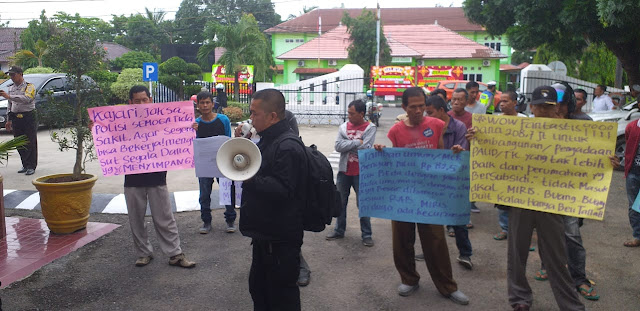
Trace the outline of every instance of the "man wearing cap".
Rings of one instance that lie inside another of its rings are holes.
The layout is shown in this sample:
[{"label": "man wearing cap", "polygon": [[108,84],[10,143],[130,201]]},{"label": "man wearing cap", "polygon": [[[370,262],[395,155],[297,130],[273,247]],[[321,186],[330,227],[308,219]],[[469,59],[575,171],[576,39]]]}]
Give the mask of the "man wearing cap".
[{"label": "man wearing cap", "polygon": [[28,140],[28,144],[23,148],[18,148],[22,163],[22,168],[17,172],[29,175],[34,174],[37,164],[37,128],[38,124],[35,113],[35,97],[36,91],[34,85],[25,81],[23,77],[23,69],[17,66],[12,66],[7,73],[10,77],[14,84],[9,87],[8,93],[0,89],[0,95],[8,100],[7,111],[7,120],[5,127],[7,131],[13,131],[15,137],[25,135]]},{"label": "man wearing cap", "polygon": [[[565,231],[562,215],[520,208],[512,208],[509,212],[508,239],[508,291],[509,301],[514,310],[529,310],[533,302],[532,291],[526,276],[526,266],[532,234],[535,227],[537,232],[541,259],[545,264],[548,272],[548,277],[555,298],[560,310],[585,310],[584,306],[580,300],[574,286],[573,280],[567,268],[567,260],[564,235]],[[548,86],[542,86],[535,89],[532,95],[531,110],[536,118],[558,118],[557,94],[555,88]]]},{"label": "man wearing cap", "polygon": [[487,114],[491,114],[496,110],[494,104],[494,98],[496,91],[496,86],[497,82],[495,81],[491,81],[487,83],[487,90],[486,90],[481,94],[480,99],[480,103],[482,103],[486,108],[486,112]]}]

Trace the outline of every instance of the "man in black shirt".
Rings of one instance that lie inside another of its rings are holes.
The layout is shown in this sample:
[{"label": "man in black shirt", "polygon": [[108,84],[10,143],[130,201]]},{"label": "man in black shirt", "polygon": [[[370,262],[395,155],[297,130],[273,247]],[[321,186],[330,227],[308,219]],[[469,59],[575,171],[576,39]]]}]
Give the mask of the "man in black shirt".
[{"label": "man in black shirt", "polygon": [[249,279],[249,288],[254,304],[254,310],[301,310],[299,289],[297,284],[300,261],[300,252],[303,236],[302,210],[307,169],[306,155],[302,142],[295,136],[285,117],[285,103],[283,95],[276,89],[266,89],[255,93],[250,106],[252,123],[258,134],[261,138],[257,145],[262,155],[261,167],[256,175],[243,183],[242,204],[240,222],[240,230],[244,236],[252,238],[253,256]]},{"label": "man in black shirt", "polygon": [[[166,184],[166,171],[148,173],[125,175],[124,192],[134,244],[138,258],[135,263],[139,267],[148,265],[152,258],[153,249],[148,237],[145,220],[147,205],[149,205],[156,233],[162,252],[170,257],[168,264],[186,268],[195,267],[196,263],[188,260],[181,249],[177,225],[172,212],[169,193]],[[153,103],[148,88],[138,85],[131,88],[129,93],[130,99],[128,104],[142,104]]]}]

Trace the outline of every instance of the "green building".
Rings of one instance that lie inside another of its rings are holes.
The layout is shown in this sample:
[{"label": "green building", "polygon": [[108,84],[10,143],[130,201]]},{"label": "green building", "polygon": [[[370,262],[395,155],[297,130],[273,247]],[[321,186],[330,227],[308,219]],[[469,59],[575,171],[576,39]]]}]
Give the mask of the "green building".
[{"label": "green building", "polygon": [[[487,82],[493,80],[500,82],[500,65],[510,64],[512,51],[505,36],[492,37],[480,26],[469,22],[464,15],[463,8],[381,8],[381,18],[385,35],[392,50],[392,65],[463,66],[464,79]],[[273,53],[278,70],[274,78],[275,85],[286,84],[335,71],[348,63],[346,47],[349,43],[349,37],[340,21],[345,12],[355,18],[362,13],[363,9],[316,9],[297,18],[285,22],[264,31],[271,35]],[[430,32],[436,24],[438,36],[434,38]]]}]

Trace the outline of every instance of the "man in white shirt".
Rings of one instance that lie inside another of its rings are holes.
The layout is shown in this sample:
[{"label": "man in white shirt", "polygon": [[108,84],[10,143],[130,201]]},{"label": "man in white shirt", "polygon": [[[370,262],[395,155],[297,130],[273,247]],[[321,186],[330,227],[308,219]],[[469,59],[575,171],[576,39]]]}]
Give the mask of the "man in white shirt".
[{"label": "man in white shirt", "polygon": [[594,91],[593,107],[592,112],[602,112],[616,109],[615,104],[614,106],[612,99],[608,95],[604,94],[606,91],[606,86],[602,85],[597,85]]}]

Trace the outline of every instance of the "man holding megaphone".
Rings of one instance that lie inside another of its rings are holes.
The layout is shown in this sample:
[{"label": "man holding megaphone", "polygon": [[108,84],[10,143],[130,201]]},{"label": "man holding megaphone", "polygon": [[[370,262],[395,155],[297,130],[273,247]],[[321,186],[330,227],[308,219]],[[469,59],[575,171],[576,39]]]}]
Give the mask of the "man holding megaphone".
[{"label": "man holding megaphone", "polygon": [[[304,199],[304,186],[308,172],[304,146],[291,129],[285,117],[285,99],[281,92],[272,88],[255,92],[250,107],[252,124],[261,139],[257,144],[262,156],[260,168],[254,176],[243,183],[242,204],[240,222],[240,230],[243,235],[252,238],[253,256],[249,279],[249,288],[256,310],[301,310],[299,290],[297,283],[300,263],[300,252],[303,236],[302,210]],[[275,144],[276,140],[282,143]]]}]

